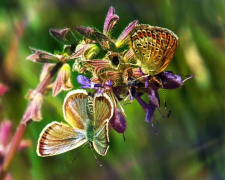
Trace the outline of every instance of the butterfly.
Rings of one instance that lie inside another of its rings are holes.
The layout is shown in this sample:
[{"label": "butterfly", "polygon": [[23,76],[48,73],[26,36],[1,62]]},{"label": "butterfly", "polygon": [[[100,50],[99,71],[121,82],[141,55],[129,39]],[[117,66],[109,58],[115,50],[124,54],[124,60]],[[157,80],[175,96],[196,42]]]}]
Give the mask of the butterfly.
[{"label": "butterfly", "polygon": [[171,31],[165,28],[158,27],[154,26],[146,25],[140,24],[142,25],[137,25],[134,27],[129,35],[130,42],[131,48],[133,51],[136,59],[137,59],[143,73],[146,74],[153,76],[158,74],[165,70],[169,64],[173,57],[178,44],[178,37]]},{"label": "butterfly", "polygon": [[85,144],[89,143],[89,145],[95,149],[97,153],[103,156],[106,155],[107,151],[109,147],[108,126],[109,121],[113,115],[114,109],[113,103],[109,97],[106,93],[98,94],[99,93],[94,94],[94,97],[88,95],[87,91],[78,89],[68,93],[64,100],[63,108],[63,112],[64,118],[68,124],[60,123],[55,121],[49,124],[45,127],[41,133],[38,141],[37,150],[37,154],[43,157],[57,155],[71,150],[79,147]]}]

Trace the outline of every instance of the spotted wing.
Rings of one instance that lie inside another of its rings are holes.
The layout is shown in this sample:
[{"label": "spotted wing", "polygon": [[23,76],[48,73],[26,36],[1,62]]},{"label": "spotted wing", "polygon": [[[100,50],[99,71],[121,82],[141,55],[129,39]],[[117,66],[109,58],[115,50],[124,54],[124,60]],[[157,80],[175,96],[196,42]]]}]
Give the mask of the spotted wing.
[{"label": "spotted wing", "polygon": [[131,39],[132,48],[136,57],[140,62],[142,70],[145,74],[155,75],[165,70],[166,68],[169,64],[174,55],[178,42],[178,37],[171,31],[165,28],[162,28],[153,26],[145,25],[137,25],[133,30],[130,37]]},{"label": "spotted wing", "polygon": [[93,146],[96,151],[96,153],[97,151],[100,155],[105,156],[109,147],[108,129],[108,121],[105,121],[104,123],[98,131],[96,132],[95,137],[93,142]]},{"label": "spotted wing", "polygon": [[37,150],[37,154],[40,156],[44,157],[48,156],[52,156],[60,154],[76,148],[82,145],[87,142],[86,136],[86,132],[81,130],[75,129],[70,126],[60,123],[56,122],[52,122],[45,127],[41,133],[38,141]]},{"label": "spotted wing", "polygon": [[75,90],[68,93],[64,101],[63,108],[64,119],[74,128],[82,130],[86,130],[88,121],[89,121],[88,113],[87,109],[88,105],[88,94],[85,90],[81,90],[77,89],[79,90]]}]

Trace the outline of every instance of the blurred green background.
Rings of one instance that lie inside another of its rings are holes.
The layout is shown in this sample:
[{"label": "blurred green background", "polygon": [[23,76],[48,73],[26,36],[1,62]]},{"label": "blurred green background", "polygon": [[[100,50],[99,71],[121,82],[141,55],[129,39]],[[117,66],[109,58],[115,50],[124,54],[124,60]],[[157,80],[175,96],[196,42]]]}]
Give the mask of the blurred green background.
[{"label": "blurred green background", "polygon": [[[29,46],[52,52],[62,49],[62,45],[54,40],[49,34],[49,29],[69,27],[73,30],[75,26],[90,26],[102,30],[106,14],[110,6],[115,7],[120,20],[114,32],[114,36],[118,36],[128,23],[136,19],[141,23],[168,28],[177,34],[179,38],[179,44],[174,58],[167,69],[181,75],[196,74],[195,78],[187,81],[183,87],[175,90],[164,90],[168,108],[173,111],[169,119],[163,119],[158,112],[154,113],[160,124],[156,126],[159,135],[155,134],[150,124],[145,122],[145,112],[135,100],[132,105],[124,106],[127,116],[126,140],[124,143],[122,135],[110,128],[110,147],[105,157],[97,156],[104,167],[98,165],[90,149],[85,145],[75,162],[71,164],[70,161],[75,157],[77,150],[53,157],[45,158],[38,157],[36,153],[36,147],[39,134],[46,125],[54,120],[63,121],[62,110],[62,105],[66,92],[62,93],[54,99],[50,94],[44,98],[43,113],[43,120],[38,123],[30,123],[24,138],[32,140],[33,144],[30,148],[16,154],[11,166],[10,171],[14,179],[33,179],[37,180],[46,179],[159,179],[225,179],[225,65],[225,0],[219,0],[133,0],[117,1],[95,0],[52,0],[48,1],[42,0],[1,0],[0,5],[0,81],[6,84],[9,88],[9,92],[2,99],[4,105],[0,117],[9,119],[13,121],[13,129],[15,130],[22,116],[27,103],[24,96],[29,89],[34,89],[39,81],[39,75],[42,65],[27,61],[26,57],[31,54]],[[75,89],[79,86],[75,80],[76,74],[73,74]],[[160,92],[161,102],[163,102],[162,89]]]}]

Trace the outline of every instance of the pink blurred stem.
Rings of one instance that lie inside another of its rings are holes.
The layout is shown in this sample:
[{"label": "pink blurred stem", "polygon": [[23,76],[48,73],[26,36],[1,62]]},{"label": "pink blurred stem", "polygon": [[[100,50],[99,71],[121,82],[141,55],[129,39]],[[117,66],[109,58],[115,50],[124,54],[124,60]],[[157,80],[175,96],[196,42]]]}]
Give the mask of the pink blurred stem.
[{"label": "pink blurred stem", "polygon": [[[27,110],[29,109],[30,101],[29,101],[26,109],[24,113],[23,117],[20,122],[14,135],[12,140],[11,147],[10,147],[8,152],[4,158],[3,164],[4,165],[0,166],[0,180],[3,180],[6,175],[11,163],[14,156],[22,139],[24,134],[27,127],[32,121],[32,119],[31,119],[26,116],[27,114]],[[51,81],[52,78],[58,71],[62,66],[63,64],[63,60],[60,61],[62,62],[58,62],[51,70],[46,76],[38,85],[36,89],[37,92],[39,93],[43,93],[46,89],[46,88]]]}]

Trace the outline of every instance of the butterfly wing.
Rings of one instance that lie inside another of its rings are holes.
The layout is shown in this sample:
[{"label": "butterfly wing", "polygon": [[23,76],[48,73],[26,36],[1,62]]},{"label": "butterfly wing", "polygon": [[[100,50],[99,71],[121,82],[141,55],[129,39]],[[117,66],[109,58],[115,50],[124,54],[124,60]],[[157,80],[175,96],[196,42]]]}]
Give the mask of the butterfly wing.
[{"label": "butterfly wing", "polygon": [[37,153],[38,155],[43,157],[57,155],[68,151],[76,148],[82,145],[87,142],[86,136],[86,132],[82,130],[75,129],[68,125],[56,122],[52,122],[45,127],[41,133],[38,142],[37,149]]},{"label": "butterfly wing", "polygon": [[141,65],[142,71],[147,74],[154,75],[158,74],[166,69],[174,55],[178,43],[178,39],[176,35],[171,31],[165,28],[155,27],[156,26],[142,25],[138,25],[132,30],[131,35],[132,48],[137,59],[140,61]]},{"label": "butterfly wing", "polygon": [[94,129],[98,129],[101,128],[105,121],[109,121],[111,118],[113,114],[114,108],[113,103],[109,96],[105,93],[101,94],[96,93],[93,100],[93,114],[94,120],[93,125],[94,123]]},{"label": "butterfly wing", "polygon": [[103,93],[104,94],[95,94],[93,101],[93,114],[94,122],[93,120],[94,127],[95,137],[93,141],[93,146],[94,148],[99,154],[104,156],[105,155],[107,151],[109,146],[108,129],[108,123],[111,118],[113,114],[114,108],[112,101],[107,94]]},{"label": "butterfly wing", "polygon": [[97,151],[100,155],[105,156],[109,147],[109,143],[108,130],[108,121],[105,121],[103,125],[101,127],[97,132],[95,136],[95,138],[93,142],[93,146],[96,151],[96,153]]},{"label": "butterfly wing", "polygon": [[63,111],[64,119],[74,128],[82,130],[85,130],[87,126],[87,124],[90,118],[89,119],[87,110],[88,104],[88,95],[87,91],[77,89],[79,90],[76,90],[69,92],[64,100],[63,109]]}]

